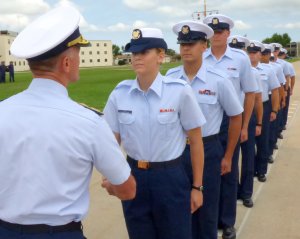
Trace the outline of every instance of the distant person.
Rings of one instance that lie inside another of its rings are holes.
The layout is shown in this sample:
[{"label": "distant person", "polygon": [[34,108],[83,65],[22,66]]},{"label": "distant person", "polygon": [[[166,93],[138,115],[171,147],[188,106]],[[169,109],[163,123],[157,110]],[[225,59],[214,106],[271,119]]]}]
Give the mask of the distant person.
[{"label": "distant person", "polygon": [[8,68],[9,76],[9,80],[10,82],[14,82],[15,81],[14,78],[14,67],[13,62],[10,62],[10,63],[7,68]]},{"label": "distant person", "polygon": [[0,67],[0,81],[1,83],[5,83],[6,81],[6,68],[5,63],[6,62],[2,61]]},{"label": "distant person", "polygon": [[[142,28],[133,30],[131,42],[126,45],[125,51],[132,52],[132,66],[136,74],[136,80],[127,80],[120,82],[112,92],[104,109],[104,114],[117,139],[124,147],[127,154],[127,158],[137,182],[137,194],[135,199],[123,201],[123,208],[126,224],[130,239],[191,239],[191,216],[202,204],[203,198],[202,194],[203,154],[203,146],[201,134],[201,126],[206,122],[191,88],[185,81],[162,76],[159,71],[164,59],[167,45],[160,30],[156,28]],[[190,143],[193,172],[193,183],[190,182],[183,168],[183,159],[182,155],[186,144],[187,136]]]},{"label": "distant person", "polygon": [[89,205],[89,184],[94,166],[106,178],[101,185],[112,195],[124,200],[131,199],[135,197],[135,179],[130,175],[131,171],[109,127],[101,116],[71,100],[68,95],[67,86],[79,80],[80,47],[89,46],[89,42],[82,37],[78,27],[80,16],[78,11],[70,7],[60,7],[48,12],[29,25],[17,36],[10,49],[13,56],[27,59],[29,66],[34,78],[28,89],[1,102],[0,107],[0,140],[1,144],[0,161],[0,238],[29,239],[84,239],[81,222],[87,213]]}]

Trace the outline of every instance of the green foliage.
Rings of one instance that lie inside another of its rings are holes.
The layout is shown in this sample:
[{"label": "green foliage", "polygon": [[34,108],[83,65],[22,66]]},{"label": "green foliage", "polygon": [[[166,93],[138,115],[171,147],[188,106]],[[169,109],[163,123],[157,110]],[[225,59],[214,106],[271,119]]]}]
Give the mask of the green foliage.
[{"label": "green foliage", "polygon": [[126,64],[126,60],[124,59],[118,61],[118,65],[121,65],[119,66],[124,65]]},{"label": "green foliage", "polygon": [[175,56],[176,55],[176,51],[172,49],[167,49],[166,54],[170,56]]},{"label": "green foliage", "polygon": [[284,47],[288,46],[291,41],[291,40],[290,36],[286,33],[285,33],[281,35],[277,33],[276,33],[272,35],[272,37],[264,39],[262,42],[265,43],[279,43]]},{"label": "green foliage", "polygon": [[120,47],[114,44],[112,45],[112,49],[113,55],[114,57],[121,54]]},{"label": "green foliage", "polygon": [[[130,66],[116,66],[114,67],[84,68],[80,70],[80,80],[74,84],[70,84],[68,88],[69,96],[74,100],[78,102],[83,103],[101,110],[103,109],[110,93],[119,82],[126,79],[134,79],[135,75]],[[15,83],[11,83],[7,82],[4,84],[0,84],[0,100],[7,98],[26,89],[31,81],[32,77],[30,72],[23,73],[17,72],[15,74]],[[178,66],[181,63],[166,63],[161,66],[161,73],[165,74],[168,69]]]}]

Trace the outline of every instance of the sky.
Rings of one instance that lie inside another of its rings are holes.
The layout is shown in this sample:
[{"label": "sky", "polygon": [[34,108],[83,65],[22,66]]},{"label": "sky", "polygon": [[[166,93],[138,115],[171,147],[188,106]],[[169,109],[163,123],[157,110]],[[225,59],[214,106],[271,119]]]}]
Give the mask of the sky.
[{"label": "sky", "polygon": [[[92,0],[8,0],[10,1],[1,0],[0,7],[0,29],[19,32],[38,16],[59,5],[71,5],[78,9],[82,15],[80,26],[80,30],[84,37],[90,40],[110,40],[115,44],[121,47],[130,41],[132,30],[136,28],[147,27],[156,27],[162,30],[168,46],[178,52],[179,47],[176,43],[176,36],[172,31],[172,26],[177,22],[184,20],[198,20],[196,12],[204,12],[204,0]],[[253,0],[249,1],[241,0],[206,0],[207,8],[207,15],[211,11],[226,15],[234,19],[235,27],[231,30],[231,34],[246,35],[249,39],[261,41],[266,38],[271,36],[275,33],[283,34],[287,32],[293,41],[300,41],[300,10],[300,0]],[[204,17],[200,15],[200,22]]]}]

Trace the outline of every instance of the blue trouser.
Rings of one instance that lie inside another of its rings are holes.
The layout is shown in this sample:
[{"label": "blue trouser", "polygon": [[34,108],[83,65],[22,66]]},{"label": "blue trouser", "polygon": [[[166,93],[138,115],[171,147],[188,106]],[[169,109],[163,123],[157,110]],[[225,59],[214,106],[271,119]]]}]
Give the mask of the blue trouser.
[{"label": "blue trouser", "polygon": [[253,183],[254,171],[255,149],[255,143],[256,121],[256,117],[254,113],[253,112],[249,122],[248,131],[248,140],[245,142],[241,143],[242,161],[241,172],[240,185],[239,183],[238,194],[239,198],[243,199],[247,199],[252,197],[253,191]]},{"label": "blue trouser", "polygon": [[276,118],[278,121],[277,131],[277,135],[278,135],[282,132],[284,125],[283,113],[283,109],[279,109],[277,114],[277,118]]},{"label": "blue trouser", "polygon": [[[236,219],[236,214],[238,182],[239,173],[238,164],[240,147],[240,143],[238,142],[235,149],[232,159],[232,163],[231,172],[221,177],[221,187],[220,191],[219,210],[219,221],[218,223],[220,227],[227,227],[234,226]],[[224,153],[226,151],[228,135],[229,117],[224,113],[221,126],[220,133],[220,138]]]},{"label": "blue trouser", "polygon": [[257,137],[256,138],[256,145],[257,151],[255,159],[255,173],[260,174],[265,174],[267,173],[268,159],[270,155],[269,154],[269,139],[270,123],[271,105],[271,101],[267,101],[263,103],[263,117],[261,135]]},{"label": "blue trouser", "polygon": [[[204,153],[205,157],[204,161],[203,184],[204,188],[203,195],[203,204],[200,209],[193,213],[192,220],[192,229],[193,239],[217,239],[218,214],[219,198],[220,191],[221,173],[221,161],[224,154],[220,141],[216,137],[216,139],[206,142],[204,141]],[[189,177],[191,184],[193,180],[192,174],[192,170],[190,156],[190,149],[189,145],[187,145],[183,154],[184,158],[184,163],[186,171]]]},{"label": "blue trouser", "polygon": [[131,165],[132,173],[136,180],[137,186],[136,197],[132,200],[122,201],[124,215],[129,236],[130,239],[192,239],[191,224],[191,207],[190,203],[191,185],[183,166],[181,162],[179,165],[158,169],[139,169]]},{"label": "blue trouser", "polygon": [[36,233],[26,233],[22,231],[16,231],[8,229],[0,225],[0,238],[3,239],[85,239],[85,238],[82,231],[78,231],[58,232]]},{"label": "blue trouser", "polygon": [[286,101],[286,105],[283,109],[283,125],[284,127],[287,123],[288,117],[288,113],[290,101],[290,87],[289,87],[287,92]]}]

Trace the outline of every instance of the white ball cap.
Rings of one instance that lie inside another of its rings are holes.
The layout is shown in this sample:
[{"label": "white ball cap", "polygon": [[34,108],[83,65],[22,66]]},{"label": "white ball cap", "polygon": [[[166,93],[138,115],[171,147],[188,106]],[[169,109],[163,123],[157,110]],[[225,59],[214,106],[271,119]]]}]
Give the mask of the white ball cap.
[{"label": "white ball cap", "polygon": [[214,34],[214,32],[211,27],[207,26],[207,25],[200,22],[188,20],[186,20],[178,23],[174,25],[172,29],[174,33],[178,36],[178,42],[181,43],[191,43],[200,40],[206,40],[211,38]]},{"label": "white ball cap", "polygon": [[274,46],[271,44],[264,44],[265,49],[272,51],[271,52],[271,53],[274,52]]},{"label": "white ball cap", "polygon": [[[254,40],[250,40],[250,43],[247,49],[247,51],[256,50],[262,52],[266,49],[265,48],[264,44],[258,41]],[[259,49],[261,50],[258,50]]]},{"label": "white ball cap", "polygon": [[25,58],[27,59],[36,57],[45,53],[51,50],[67,39],[78,27],[80,19],[80,13],[74,8],[70,6],[61,6],[63,7],[58,7],[37,18],[37,19],[28,25],[16,38],[13,42],[10,49],[12,55],[19,58]]},{"label": "white ball cap", "polygon": [[225,15],[221,14],[213,14],[208,16],[203,19],[203,23],[209,25],[213,30],[228,29],[226,28],[231,29],[234,27],[234,23],[232,19],[229,17]]},{"label": "white ball cap", "polygon": [[227,42],[228,44],[232,43],[235,44],[236,42],[240,43],[244,43],[246,48],[250,43],[249,39],[245,37],[238,35],[234,35],[229,37],[228,36]]},{"label": "white ball cap", "polygon": [[282,45],[279,43],[271,43],[269,44],[273,45],[274,49],[274,51],[280,50],[281,47],[282,49]]}]

